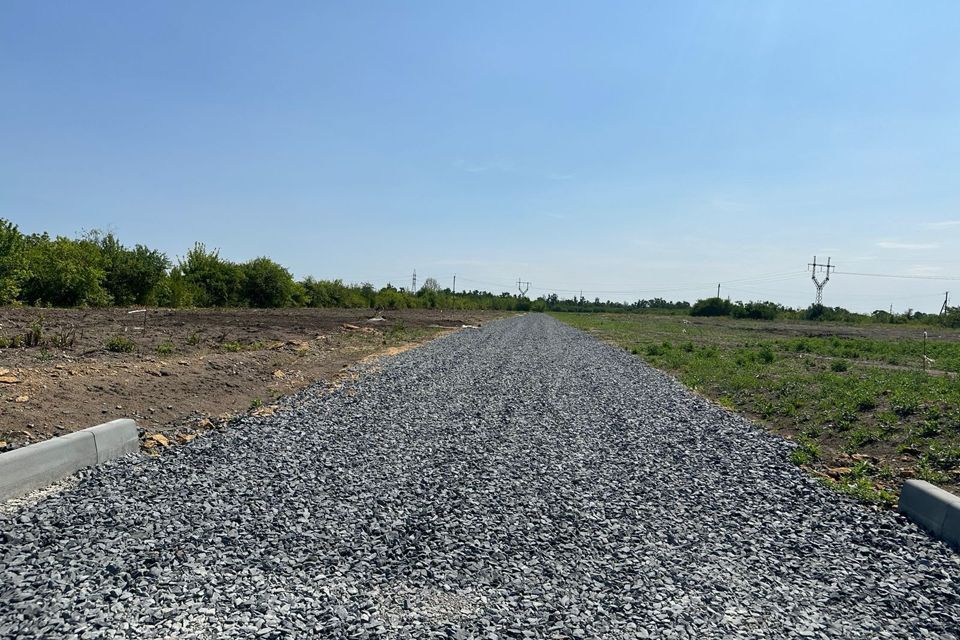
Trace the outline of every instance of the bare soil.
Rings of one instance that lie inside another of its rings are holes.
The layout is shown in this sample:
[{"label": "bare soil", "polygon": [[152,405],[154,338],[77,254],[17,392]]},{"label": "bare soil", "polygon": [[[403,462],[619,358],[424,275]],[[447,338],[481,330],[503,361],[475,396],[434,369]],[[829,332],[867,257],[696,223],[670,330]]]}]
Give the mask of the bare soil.
[{"label": "bare soil", "polygon": [[[244,412],[269,412],[275,400],[318,381],[333,383],[345,368],[373,355],[393,353],[466,325],[479,325],[503,314],[472,311],[411,310],[376,312],[366,309],[204,310],[136,309],[45,309],[0,307],[0,338],[23,346],[0,349],[0,452],[122,417],[134,418],[147,433],[187,433],[221,424]],[[30,346],[25,337],[40,323],[39,344]],[[128,353],[108,350],[111,341],[115,348],[132,348]]]}]

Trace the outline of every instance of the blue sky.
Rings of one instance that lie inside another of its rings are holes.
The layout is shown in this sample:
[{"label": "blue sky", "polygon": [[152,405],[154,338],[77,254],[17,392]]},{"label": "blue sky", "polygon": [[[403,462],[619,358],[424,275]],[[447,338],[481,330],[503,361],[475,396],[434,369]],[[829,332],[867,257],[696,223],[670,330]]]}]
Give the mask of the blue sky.
[{"label": "blue sky", "polygon": [[405,285],[412,271],[463,287],[502,290],[521,277],[532,282],[531,293],[578,291],[591,298],[705,298],[723,281],[723,295],[807,306],[814,292],[805,269],[815,253],[841,265],[825,291],[825,303],[863,310],[879,308],[938,310],[946,289],[960,290],[960,281],[855,277],[850,272],[960,278],[960,3],[952,2],[363,2],[6,2],[0,20],[0,213],[27,231],[72,235],[86,228],[113,229],[125,242],[157,246],[174,258],[198,239],[236,261],[268,254],[299,275]]}]

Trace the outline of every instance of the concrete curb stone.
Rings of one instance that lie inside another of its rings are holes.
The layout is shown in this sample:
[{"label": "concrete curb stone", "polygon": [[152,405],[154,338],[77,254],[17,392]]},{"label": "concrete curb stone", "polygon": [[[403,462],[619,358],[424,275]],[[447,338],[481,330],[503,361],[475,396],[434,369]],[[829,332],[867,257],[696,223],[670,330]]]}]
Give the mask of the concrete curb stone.
[{"label": "concrete curb stone", "polygon": [[47,486],[68,476],[83,468],[100,464],[106,461],[138,450],[139,438],[136,422],[130,419],[119,419],[110,422],[0,454],[0,501],[16,497]]},{"label": "concrete curb stone", "polygon": [[927,482],[919,480],[908,480],[902,487],[898,508],[905,516],[954,548],[960,549],[960,498]]}]

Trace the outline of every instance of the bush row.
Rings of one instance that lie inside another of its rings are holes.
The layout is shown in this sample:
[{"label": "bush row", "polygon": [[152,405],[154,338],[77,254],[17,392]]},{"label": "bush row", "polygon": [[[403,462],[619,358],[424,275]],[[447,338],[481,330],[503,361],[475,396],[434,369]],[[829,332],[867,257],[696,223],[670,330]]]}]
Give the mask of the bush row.
[{"label": "bush row", "polygon": [[[78,306],[249,307],[272,308],[301,306],[355,308],[450,308],[525,311],[648,312],[772,320],[780,318],[855,322],[874,321],[895,323],[938,319],[921,313],[892,314],[880,310],[868,315],[817,305],[804,309],[791,309],[770,301],[733,302],[717,297],[699,300],[693,304],[656,298],[634,302],[590,301],[581,296],[563,300],[554,293],[534,300],[508,293],[494,294],[477,290],[455,294],[428,277],[420,291],[413,292],[388,285],[378,289],[369,284],[346,284],[339,280],[318,280],[310,277],[298,282],[285,267],[264,256],[240,263],[230,261],[198,242],[175,265],[161,252],[142,245],[124,246],[112,233],[90,232],[76,239],[39,234],[25,235],[11,222],[0,218],[0,304],[71,307]],[[953,308],[940,320],[949,326],[960,327],[960,308]]]},{"label": "bush row", "polygon": [[142,245],[126,247],[112,233],[90,232],[79,238],[51,237],[47,234],[24,235],[11,221],[0,219],[0,304],[67,307],[86,306],[94,307],[140,305],[172,307],[241,307],[274,308],[284,307],[445,308],[512,310],[544,310],[544,303],[505,293],[498,295],[477,291],[457,293],[442,290],[434,279],[428,278],[420,291],[411,292],[388,285],[378,289],[369,284],[348,285],[339,280],[318,280],[311,277],[296,282],[290,271],[269,258],[259,257],[240,264],[227,260],[198,242],[175,265],[161,252]]}]

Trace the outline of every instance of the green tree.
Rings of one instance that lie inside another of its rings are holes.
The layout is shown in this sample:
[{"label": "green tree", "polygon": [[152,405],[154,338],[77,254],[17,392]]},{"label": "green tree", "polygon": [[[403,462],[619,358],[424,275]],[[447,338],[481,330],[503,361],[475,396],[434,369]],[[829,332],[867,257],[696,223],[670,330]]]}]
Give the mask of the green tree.
[{"label": "green tree", "polygon": [[21,291],[21,287],[26,276],[25,259],[25,241],[17,226],[5,219],[0,219],[0,304],[9,304],[17,300]]},{"label": "green tree", "polygon": [[21,300],[31,304],[43,303],[58,306],[106,306],[112,303],[112,298],[102,285],[105,275],[104,260],[98,244],[87,239],[75,240],[59,237],[53,240],[46,234],[36,235],[26,237],[25,262],[27,275],[23,282]]},{"label": "green tree", "polygon": [[277,263],[265,257],[260,257],[246,263],[241,266],[243,277],[241,292],[241,300],[252,307],[265,308],[272,308],[293,306],[298,292],[298,286],[289,271]]},{"label": "green tree", "polygon": [[170,263],[164,253],[137,244],[134,249],[125,248],[112,233],[101,235],[96,231],[87,236],[97,243],[103,256],[105,271],[103,286],[117,305],[143,304],[156,303],[158,295],[157,287],[164,277]]},{"label": "green tree", "polygon": [[376,294],[375,302],[374,306],[378,308],[391,309],[402,309],[410,306],[405,295],[390,285],[387,285]]},{"label": "green tree", "polygon": [[747,303],[738,303],[733,306],[731,313],[734,318],[743,318],[769,320],[773,320],[777,318],[783,307],[773,302],[756,302],[752,301]]},{"label": "green tree", "polygon": [[243,275],[241,268],[234,263],[221,259],[217,250],[208,251],[203,243],[196,243],[179,262],[178,271],[188,289],[195,305],[205,307],[216,307],[237,306],[240,300]]},{"label": "green tree", "polygon": [[728,301],[718,297],[709,298],[698,300],[691,309],[690,315],[695,316],[730,316],[734,306]]}]

